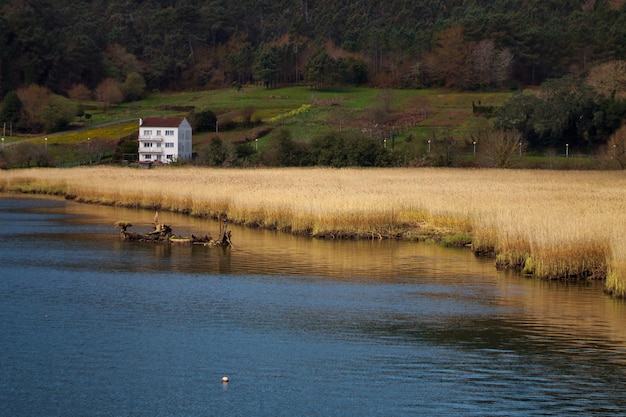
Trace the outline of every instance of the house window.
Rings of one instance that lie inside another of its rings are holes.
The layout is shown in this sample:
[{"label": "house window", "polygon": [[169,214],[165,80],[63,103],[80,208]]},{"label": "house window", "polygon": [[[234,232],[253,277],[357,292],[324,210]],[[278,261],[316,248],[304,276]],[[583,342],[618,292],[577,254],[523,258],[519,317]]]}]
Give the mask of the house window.
[{"label": "house window", "polygon": [[157,148],[161,148],[162,143],[161,145],[161,143],[157,143],[156,146]]},{"label": "house window", "polygon": [[156,132],[156,136],[161,136],[161,130],[157,130]]},{"label": "house window", "polygon": [[150,142],[144,142],[143,145],[144,148],[148,148],[152,147],[152,143]]},{"label": "house window", "polygon": [[166,130],[165,133],[166,136],[174,136],[174,131],[172,130]]},{"label": "house window", "polygon": [[162,155],[157,155],[157,160],[160,161],[162,160]]},{"label": "house window", "polygon": [[143,135],[146,136],[150,136],[152,135],[152,131],[150,130],[144,130]]},{"label": "house window", "polygon": [[173,158],[173,154],[170,154],[166,155],[166,158],[172,160]]},{"label": "house window", "polygon": [[146,159],[144,160],[150,160],[152,159],[152,155],[150,154],[146,154],[144,158]]},{"label": "house window", "polygon": [[174,143],[170,142],[166,142],[165,145],[166,148],[172,148],[174,147]]}]

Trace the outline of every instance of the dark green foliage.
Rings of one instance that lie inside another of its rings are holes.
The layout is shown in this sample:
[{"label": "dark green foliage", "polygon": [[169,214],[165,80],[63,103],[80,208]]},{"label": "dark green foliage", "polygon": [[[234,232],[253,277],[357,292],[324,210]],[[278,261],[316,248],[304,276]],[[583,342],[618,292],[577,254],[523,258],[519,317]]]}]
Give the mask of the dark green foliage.
[{"label": "dark green foliage", "polygon": [[307,64],[304,68],[304,80],[313,87],[317,89],[321,89],[343,85],[361,85],[367,82],[369,77],[367,63],[361,59],[350,56],[345,58],[333,58],[326,52],[324,48],[319,48],[309,60]]},{"label": "dark green foliage", "polygon": [[304,71],[305,80],[316,88],[319,89],[330,87],[340,84],[345,78],[346,69],[343,60],[331,58],[325,50],[320,48],[316,53],[309,61]]},{"label": "dark green foliage", "polygon": [[245,164],[255,152],[255,149],[250,141],[245,143],[235,144],[234,152],[239,166]]},{"label": "dark green foliage", "polygon": [[19,120],[22,109],[22,103],[17,95],[16,91],[12,90],[5,96],[0,109],[0,123],[11,123],[16,124]]},{"label": "dark green foliage", "polygon": [[[513,77],[519,83],[537,85],[549,78],[561,77],[570,72],[584,73],[592,63],[626,58],[626,6],[606,1],[488,1],[435,0],[423,2],[405,0],[340,2],[328,0],[311,1],[191,0],[129,0],[91,1],[84,8],[66,0],[3,0],[0,18],[0,94],[33,83],[49,87],[54,93],[63,93],[74,84],[81,83],[92,89],[108,76],[123,82],[130,71],[140,72],[149,90],[193,88],[204,85],[241,85],[254,80],[270,87],[279,83],[301,82],[303,69],[307,67],[307,79],[319,87],[336,84],[358,84],[372,82],[379,86],[400,86],[415,66],[428,60],[437,47],[436,40],[443,31],[455,27],[462,28],[464,46],[471,47],[483,41],[492,41],[498,51],[507,50],[514,56]],[[135,68],[122,66],[106,53],[114,45],[118,45]],[[445,84],[461,86],[471,85],[463,74],[446,73]]]},{"label": "dark green foliage", "polygon": [[495,125],[498,129],[509,130],[516,130],[522,133],[532,149],[538,149],[554,147],[564,147],[566,143],[571,146],[588,151],[599,143],[605,143],[609,137],[620,125],[626,111],[626,101],[598,96],[587,86],[569,77],[549,80],[542,84],[540,92],[536,94],[521,93],[513,96],[496,114]]},{"label": "dark green foliage", "polygon": [[531,116],[541,101],[536,95],[532,94],[517,93],[503,106],[497,111],[496,116],[495,124],[498,129],[507,130],[516,130],[521,132],[528,137],[533,131],[533,127],[530,121]]},{"label": "dark green foliage", "polygon": [[347,161],[349,166],[372,167],[388,165],[387,153],[383,145],[380,141],[372,139],[366,136],[352,136],[347,138],[346,147],[347,145]]},{"label": "dark green foliage", "polygon": [[130,72],[126,77],[126,79],[122,88],[126,101],[135,101],[140,100],[145,97],[146,91],[146,84],[145,80],[142,75],[136,72]]},{"label": "dark green foliage", "polygon": [[307,144],[296,141],[291,137],[291,133],[285,129],[281,129],[276,137],[272,138],[269,148],[263,152],[262,157],[264,164],[271,166],[287,167],[308,166],[313,165]]},{"label": "dark green foliage", "polygon": [[113,154],[113,161],[120,162],[124,160],[132,162],[138,160],[138,140],[130,138],[126,138],[120,140],[117,145]]},{"label": "dark green foliage", "polygon": [[333,133],[313,140],[311,144],[311,157],[314,164],[323,166],[340,167],[362,167],[389,166],[391,163],[390,155],[379,141],[363,135]]},{"label": "dark green foliage", "polygon": [[234,86],[240,91],[242,85],[253,80],[253,69],[254,53],[251,43],[245,42],[238,48],[229,55],[228,60],[227,72],[229,73]]},{"label": "dark green foliage", "polygon": [[216,115],[210,110],[204,110],[193,114],[192,118],[192,122],[194,131],[199,132],[212,132],[216,131],[216,127],[217,119]]},{"label": "dark green foliage", "polygon": [[617,99],[614,95],[610,97],[603,97],[598,100],[597,108],[593,115],[593,125],[597,130],[598,137],[603,138],[609,138],[622,124],[626,115],[626,99]]},{"label": "dark green foliage", "polygon": [[323,166],[340,167],[344,167],[348,165],[346,150],[346,145],[344,140],[344,136],[338,133],[333,133],[314,139],[311,143],[311,155],[315,164]]},{"label": "dark green foliage", "polygon": [[197,155],[195,159],[195,164],[206,166],[225,167],[235,167],[246,166],[250,164],[252,157],[255,153],[254,147],[251,142],[238,143],[226,142],[217,136],[210,139],[208,143],[204,143],[198,148]]},{"label": "dark green foliage", "polygon": [[492,106],[487,106],[481,105],[480,101],[477,106],[473,101],[472,104],[472,111],[474,115],[491,117],[494,113],[496,110],[496,106],[490,105]]},{"label": "dark green foliage", "polygon": [[279,71],[279,60],[280,62],[279,49],[274,46],[271,47],[263,46],[258,50],[256,59],[254,65],[254,71],[256,79],[262,82],[265,87],[269,88],[275,85],[278,80],[280,72]]},{"label": "dark green foliage", "polygon": [[227,150],[225,145],[222,140],[218,137],[214,137],[209,141],[206,158],[206,162],[208,166],[222,166],[227,158]]},{"label": "dark green foliage", "polygon": [[369,81],[368,65],[364,60],[348,56],[344,61],[345,69],[346,73],[343,81],[347,84],[354,85],[363,85]]},{"label": "dark green foliage", "polygon": [[47,105],[43,108],[41,116],[41,121],[46,132],[53,132],[65,129],[75,118],[77,111],[77,107],[70,100],[58,95],[52,95],[49,100]]}]

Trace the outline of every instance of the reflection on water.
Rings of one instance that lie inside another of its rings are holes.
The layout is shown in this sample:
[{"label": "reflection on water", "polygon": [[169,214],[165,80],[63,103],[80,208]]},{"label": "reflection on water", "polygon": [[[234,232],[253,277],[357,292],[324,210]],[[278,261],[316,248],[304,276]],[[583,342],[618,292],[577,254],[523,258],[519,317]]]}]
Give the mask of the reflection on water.
[{"label": "reflection on water", "polygon": [[[0,349],[0,415],[343,415],[621,415],[624,405],[626,339],[624,303],[605,296],[597,284],[548,283],[495,272],[492,261],[475,258],[469,251],[405,242],[316,240],[232,226],[235,249],[126,242],[119,239],[113,225],[116,220],[130,220],[138,231],[149,231],[154,212],[82,205],[62,201],[0,198],[0,330],[4,336]],[[176,233],[218,234],[219,225],[215,222],[160,212],[160,220],[171,225]],[[223,374],[232,377],[227,386],[220,384]]]},{"label": "reflection on water", "polygon": [[[171,268],[175,272],[248,273],[318,276],[342,280],[372,280],[390,282],[400,282],[426,276],[453,284],[459,282],[458,277],[484,273],[495,276],[492,261],[476,259],[469,251],[447,249],[432,245],[418,245],[414,243],[376,240],[368,241],[348,241],[316,240],[271,231],[253,230],[232,225],[234,249],[225,251],[181,245],[146,245],[141,243],[120,241],[112,228],[115,220],[127,220],[135,224],[131,230],[145,232],[151,230],[154,212],[101,206],[71,204],[62,209],[63,213],[69,216],[62,221],[76,229],[88,226],[93,234],[95,225],[99,239],[111,240],[116,250],[124,250],[143,259],[150,252],[154,258],[153,267],[158,270]],[[161,212],[158,217],[161,222],[171,225],[176,234],[219,235],[219,224],[214,221]],[[37,212],[58,213],[58,208],[43,208]],[[102,228],[103,224],[110,225],[112,229]],[[151,266],[142,264],[142,269]],[[207,254],[198,258],[197,254]],[[93,239],[93,235],[84,239]],[[174,258],[176,262],[167,261]]]}]

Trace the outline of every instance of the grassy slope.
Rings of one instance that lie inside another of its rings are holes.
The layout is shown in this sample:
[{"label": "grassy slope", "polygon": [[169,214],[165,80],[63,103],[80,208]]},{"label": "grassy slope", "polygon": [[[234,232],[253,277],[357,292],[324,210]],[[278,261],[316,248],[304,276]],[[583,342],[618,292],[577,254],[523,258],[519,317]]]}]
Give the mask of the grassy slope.
[{"label": "grassy slope", "polygon": [[[458,137],[465,137],[473,122],[472,103],[480,101],[483,105],[502,104],[511,93],[470,93],[433,90],[396,90],[389,92],[365,88],[350,88],[322,91],[316,91],[306,87],[294,87],[271,89],[259,87],[247,87],[239,91],[229,89],[165,94],[156,92],[140,102],[128,103],[105,110],[86,110],[92,116],[87,122],[84,118],[80,121],[87,129],[68,131],[48,136],[48,145],[62,153],[62,145],[80,145],[86,148],[89,140],[113,142],[136,131],[136,118],[159,115],[187,115],[183,107],[194,106],[197,112],[207,108],[217,114],[220,122],[240,118],[242,111],[248,108],[253,110],[252,119],[276,127],[283,126],[291,131],[294,139],[308,141],[317,136],[334,130],[349,129],[361,130],[371,128],[373,123],[368,117],[368,110],[381,104],[383,95],[390,94],[388,101],[393,111],[389,125],[394,126],[399,141],[409,134],[423,142],[435,134],[451,133]],[[249,130],[219,132],[224,140],[241,140],[251,135]],[[280,117],[306,104],[312,105],[308,111],[295,115]],[[193,136],[196,145],[207,140],[216,134],[210,133]],[[27,139],[44,144],[44,135]],[[111,122],[121,123],[102,127],[96,126]],[[88,107],[96,108],[95,102]],[[270,121],[278,116],[279,120]],[[16,140],[12,137],[7,142]],[[265,145],[261,140],[259,146]]]}]

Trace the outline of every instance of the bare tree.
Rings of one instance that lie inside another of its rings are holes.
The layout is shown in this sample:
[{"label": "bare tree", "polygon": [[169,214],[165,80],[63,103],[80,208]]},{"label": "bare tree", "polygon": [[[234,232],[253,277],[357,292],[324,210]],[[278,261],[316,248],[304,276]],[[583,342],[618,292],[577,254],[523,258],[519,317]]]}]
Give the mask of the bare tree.
[{"label": "bare tree", "polygon": [[513,56],[508,49],[504,49],[500,50],[496,48],[495,43],[491,40],[483,40],[474,47],[472,53],[474,77],[475,83],[481,87],[495,86],[500,87],[511,77],[511,71],[513,63]]},{"label": "bare tree", "polygon": [[110,44],[103,53],[104,62],[107,64],[109,69],[114,77],[121,80],[125,78],[130,72],[140,72],[141,67],[136,56],[126,50],[126,48],[118,44]]},{"label": "bare tree", "polygon": [[97,100],[103,104],[104,109],[106,109],[112,104],[117,104],[122,102],[124,98],[121,86],[121,84],[115,80],[111,78],[106,78],[98,85],[95,91],[96,96]]},{"label": "bare tree", "polygon": [[477,84],[481,87],[486,87],[491,85],[494,80],[494,75],[492,68],[495,60],[496,52],[495,43],[491,40],[483,40],[477,44],[472,52],[473,59],[474,77]]},{"label": "bare tree", "polygon": [[522,153],[525,152],[526,146],[521,133],[515,130],[495,130],[484,126],[471,136],[476,145],[478,150],[477,157],[478,164],[482,166],[502,168],[508,168],[512,167]]},{"label": "bare tree", "polygon": [[11,147],[10,151],[7,151],[7,156],[10,165],[11,165],[23,168],[28,168],[32,166],[43,167],[54,165],[50,155],[42,144],[37,144],[30,140],[24,140]]},{"label": "bare tree", "polygon": [[509,49],[503,49],[496,52],[495,60],[492,67],[493,75],[493,80],[498,87],[502,87],[504,83],[510,80],[512,75],[512,70],[514,62],[514,57]]},{"label": "bare tree", "polygon": [[350,111],[344,107],[342,107],[338,104],[333,104],[333,108],[332,112],[330,112],[329,116],[329,120],[336,128],[340,133],[344,130],[346,123],[350,118]]},{"label": "bare tree", "polygon": [[21,120],[24,126],[33,131],[41,131],[43,125],[41,119],[42,112],[47,105],[52,94],[48,88],[32,84],[27,87],[18,89],[17,94],[23,106],[23,114]]},{"label": "bare tree", "polygon": [[364,128],[370,137],[383,140],[387,134],[389,127],[388,125],[393,115],[393,108],[394,94],[389,90],[384,90],[377,95],[376,100],[368,109],[367,114],[369,125]]},{"label": "bare tree", "polygon": [[242,123],[246,126],[253,126],[255,121],[253,119],[256,109],[254,106],[246,106],[241,110],[240,115],[241,113]]},{"label": "bare tree", "polygon": [[112,155],[115,149],[115,144],[109,141],[96,138],[90,140],[87,147],[87,159],[95,163],[100,163],[107,154]]},{"label": "bare tree", "polygon": [[72,99],[79,101],[87,101],[92,98],[92,94],[90,90],[83,84],[75,84],[68,90],[68,96]]},{"label": "bare tree", "polygon": [[592,68],[587,78],[587,84],[591,85],[597,93],[607,96],[614,94],[620,96],[626,93],[626,61],[620,60],[614,60],[598,65]]},{"label": "bare tree", "polygon": [[429,151],[426,157],[430,164],[440,166],[453,166],[454,160],[459,150],[459,145],[449,131],[441,132],[432,131],[432,139],[428,140]]},{"label": "bare tree", "polygon": [[458,26],[447,29],[440,33],[437,39],[437,47],[434,51],[438,65],[439,80],[447,87],[458,87],[462,88],[470,86],[471,80],[471,68],[469,65],[472,47],[464,38],[462,27]]}]

